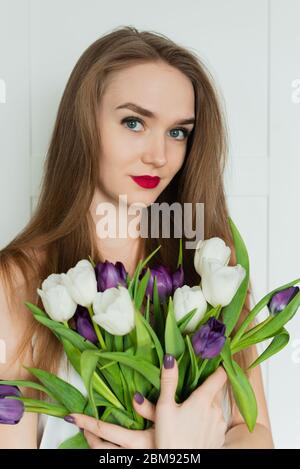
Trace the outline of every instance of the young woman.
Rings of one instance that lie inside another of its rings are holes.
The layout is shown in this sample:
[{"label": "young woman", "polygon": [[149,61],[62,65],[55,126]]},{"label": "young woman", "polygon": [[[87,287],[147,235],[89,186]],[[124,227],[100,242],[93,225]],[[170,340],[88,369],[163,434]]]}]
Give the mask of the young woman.
[{"label": "young woman", "polygon": [[[74,68],[62,97],[47,157],[41,194],[33,217],[21,233],[0,252],[0,331],[7,345],[7,365],[1,365],[0,375],[2,379],[31,378],[21,364],[32,365],[58,373],[64,358],[63,350],[53,334],[33,320],[23,304],[24,300],[37,302],[36,291],[43,279],[53,272],[65,272],[79,260],[90,256],[96,261],[122,261],[130,275],[140,260],[162,244],[154,260],[176,268],[178,238],[98,238],[96,229],[98,204],[108,202],[119,208],[119,194],[127,195],[127,205],[142,203],[148,207],[155,202],[205,203],[205,238],[220,236],[232,249],[231,265],[235,263],[233,244],[227,224],[228,211],[226,205],[222,178],[227,149],[225,125],[218,96],[208,71],[195,55],[162,35],[150,32],[140,32],[132,27],[122,27],[100,38],[85,51]],[[139,413],[155,423],[149,431],[131,431],[81,415],[69,416],[69,423],[49,417],[45,423],[34,414],[28,414],[15,426],[0,425],[0,440],[2,447],[54,447],[53,436],[62,441],[69,429],[82,427],[91,448],[141,447],[146,448],[233,448],[272,447],[272,437],[259,367],[251,372],[250,378],[258,403],[258,418],[254,433],[249,433],[232,399],[229,420],[225,414],[224,388],[227,376],[221,367],[181,405],[175,404],[174,397],[177,381],[177,365],[173,357],[166,356],[162,372],[161,393],[156,408],[140,395],[135,395],[134,406]],[[184,249],[185,283],[190,286],[199,284],[199,278],[193,267],[194,250]],[[131,176],[159,176],[159,185],[150,189],[139,186]],[[245,368],[256,352],[252,350],[236,358]],[[249,308],[249,295],[243,313]]]}]

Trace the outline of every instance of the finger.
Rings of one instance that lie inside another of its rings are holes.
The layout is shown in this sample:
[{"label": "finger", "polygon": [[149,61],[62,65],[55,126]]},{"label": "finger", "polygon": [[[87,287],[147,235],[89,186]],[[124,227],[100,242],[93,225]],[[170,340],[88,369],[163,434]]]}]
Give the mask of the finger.
[{"label": "finger", "polygon": [[225,371],[222,367],[218,367],[218,369],[206,379],[202,385],[194,391],[190,397],[192,398],[196,397],[197,399],[201,396],[205,396],[208,401],[212,402],[217,395],[219,397],[218,392],[219,394],[227,380],[227,375]]},{"label": "finger", "polygon": [[226,389],[226,382],[225,385],[222,389],[217,392],[213,400],[213,404],[217,407],[222,407],[223,400],[225,399]]},{"label": "finger", "polygon": [[104,441],[92,433],[86,430],[85,429],[84,434],[84,435],[90,448],[93,449],[121,449],[120,446],[115,445],[111,443]]},{"label": "finger", "polygon": [[97,436],[112,443],[119,445],[123,447],[129,447],[132,443],[133,431],[124,428],[110,423],[101,421],[83,414],[71,414],[75,421],[74,422],[77,426],[92,433]]},{"label": "finger", "polygon": [[178,382],[178,366],[174,356],[166,354],[164,358],[164,364],[161,371],[161,383],[160,396],[158,402],[159,404],[163,403],[167,403],[174,404],[175,402],[175,395]]},{"label": "finger", "polygon": [[227,375],[224,369],[220,365],[220,367],[216,368],[218,369],[206,379],[199,389],[208,396],[210,396],[212,402],[216,397],[220,396],[222,389],[225,384],[227,380]]},{"label": "finger", "polygon": [[146,419],[153,422],[155,421],[155,406],[141,394],[137,392],[134,394],[133,401],[133,405],[136,412]]}]

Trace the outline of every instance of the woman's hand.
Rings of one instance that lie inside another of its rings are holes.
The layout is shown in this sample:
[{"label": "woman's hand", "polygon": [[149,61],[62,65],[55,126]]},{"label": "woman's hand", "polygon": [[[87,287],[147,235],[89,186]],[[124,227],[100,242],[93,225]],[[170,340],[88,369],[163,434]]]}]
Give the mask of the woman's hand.
[{"label": "woman's hand", "polygon": [[143,417],[155,423],[155,428],[154,426],[147,430],[131,430],[81,414],[72,414],[75,424],[84,430],[84,434],[89,445],[92,449],[135,448],[149,449],[158,448],[170,449],[183,448],[221,448],[225,440],[226,424],[224,420],[221,404],[222,400],[222,390],[227,378],[225,371],[220,367],[198,388],[190,396],[184,403],[178,405],[175,401],[175,396],[178,380],[178,368],[176,360],[171,355],[166,355],[161,375],[161,390],[159,399],[156,407],[137,392],[133,401],[134,409]]},{"label": "woman's hand", "polygon": [[193,448],[221,448],[225,440],[226,424],[224,420],[223,413],[221,405],[222,401],[222,390],[227,378],[226,372],[220,367],[198,388],[192,393],[188,399],[181,404],[175,403],[175,395],[178,379],[178,368],[176,360],[170,355],[166,355],[164,361],[161,378],[161,390],[159,399],[156,406],[155,425],[155,446],[160,449]]},{"label": "woman's hand", "polygon": [[[84,431],[84,435],[91,449],[120,449],[125,448],[140,449],[151,449],[155,448],[154,443],[154,427],[144,430],[129,430],[118,425],[113,424],[101,421],[83,414],[72,414],[67,417],[67,421],[73,423]],[[135,410],[143,417],[151,421],[154,421],[155,411],[155,406],[145,399],[138,393],[136,393],[133,403]]]}]

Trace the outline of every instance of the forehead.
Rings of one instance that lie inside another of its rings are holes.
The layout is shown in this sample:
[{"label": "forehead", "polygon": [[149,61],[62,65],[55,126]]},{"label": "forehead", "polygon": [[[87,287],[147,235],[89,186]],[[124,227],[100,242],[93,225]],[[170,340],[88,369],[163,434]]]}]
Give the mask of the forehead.
[{"label": "forehead", "polygon": [[193,115],[194,109],[194,90],[191,81],[179,70],[165,63],[145,63],[141,64],[133,65],[115,73],[109,82],[102,98],[102,106],[113,108],[125,102],[133,102],[155,113],[165,113],[180,118],[187,117]]}]

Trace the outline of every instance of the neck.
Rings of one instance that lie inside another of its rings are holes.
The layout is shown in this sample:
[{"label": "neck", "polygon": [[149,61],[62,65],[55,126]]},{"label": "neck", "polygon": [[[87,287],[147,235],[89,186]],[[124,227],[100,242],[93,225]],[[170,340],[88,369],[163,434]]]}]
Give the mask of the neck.
[{"label": "neck", "polygon": [[[130,221],[135,220],[134,226],[137,226],[138,220],[137,215],[132,215],[128,213],[128,206],[124,204],[122,205],[117,202],[104,197],[104,196],[98,188],[95,193],[90,207],[90,211],[93,222],[96,244],[98,252],[100,258],[114,263],[120,260],[124,265],[126,270],[131,277],[138,263],[138,262],[144,255],[144,239],[140,237],[132,237],[128,232],[128,228]],[[101,206],[101,204],[109,204],[109,215],[108,212],[108,206]],[[110,228],[108,230],[108,222]]]}]

